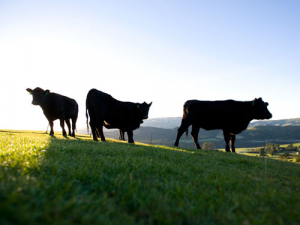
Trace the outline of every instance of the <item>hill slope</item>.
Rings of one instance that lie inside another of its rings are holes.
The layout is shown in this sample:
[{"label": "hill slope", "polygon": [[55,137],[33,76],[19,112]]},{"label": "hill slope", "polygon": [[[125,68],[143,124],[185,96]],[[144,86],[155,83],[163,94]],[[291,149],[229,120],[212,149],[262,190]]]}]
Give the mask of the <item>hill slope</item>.
[{"label": "hill slope", "polygon": [[204,151],[121,143],[109,140],[105,142],[94,143],[89,136],[79,136],[65,139],[60,134],[52,138],[48,135],[37,132],[0,131],[0,144],[1,148],[0,157],[0,224],[155,224],[297,224],[300,220],[299,208],[300,204],[297,194],[300,190],[300,173],[299,164],[277,161],[215,151]]},{"label": "hill slope", "polygon": [[[160,118],[155,118],[144,120],[144,122],[141,126],[155,127],[167,129],[172,129],[180,126],[182,117],[162,117]],[[293,118],[295,119],[290,119],[272,120],[268,120],[254,121],[249,124],[250,128],[252,126],[300,126],[300,118]]]},{"label": "hill slope", "polygon": [[[295,119],[277,120],[271,120],[255,121],[250,124],[247,130],[243,131],[241,134],[237,135],[236,147],[258,147],[264,145],[268,142],[273,142],[279,144],[293,143],[300,142],[300,117]],[[159,145],[163,145],[172,146],[177,136],[177,129],[181,122],[181,117],[168,117],[164,118],[146,119],[140,128],[134,131],[134,140],[139,142],[148,143]],[[199,140],[200,144],[207,142],[214,142],[217,148],[223,148],[224,146],[223,134],[221,130],[207,131],[201,129],[199,135]],[[180,146],[185,147],[193,147],[192,137],[190,136],[188,141],[183,134],[180,142]],[[118,130],[104,130],[105,136],[116,139],[120,136]],[[77,130],[82,134],[87,134],[86,128]]]},{"label": "hill slope", "polygon": [[[280,144],[293,143],[300,142],[300,126],[253,126],[242,132],[241,134],[237,135],[236,147],[258,147],[264,145],[268,142],[271,142]],[[162,145],[172,146],[176,138],[177,134],[177,128],[171,129],[167,129],[151,127],[141,127],[134,131],[134,140],[139,142],[155,144]],[[224,148],[224,143],[223,134],[222,130],[218,130],[206,131],[200,128],[199,139],[201,145],[205,142],[214,142],[217,148]],[[187,147],[192,147],[194,146],[191,135],[189,133],[189,138],[187,141],[185,134],[181,137],[180,146]],[[119,135],[118,130],[112,131],[106,130],[104,134],[108,137],[118,139]],[[191,133],[191,127],[188,132]]]}]

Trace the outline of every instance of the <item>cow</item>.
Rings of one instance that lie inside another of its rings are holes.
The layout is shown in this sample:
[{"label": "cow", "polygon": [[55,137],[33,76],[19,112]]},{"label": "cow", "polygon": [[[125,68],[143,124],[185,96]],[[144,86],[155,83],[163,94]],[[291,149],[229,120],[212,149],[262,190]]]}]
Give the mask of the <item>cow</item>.
[{"label": "cow", "polygon": [[96,89],[92,89],[87,93],[86,104],[86,109],[87,127],[88,125],[88,114],[90,117],[90,125],[92,132],[94,141],[98,141],[97,137],[101,137],[101,141],[105,141],[105,137],[103,133],[103,126],[108,129],[112,129],[115,128],[120,130],[120,138],[124,139],[124,132],[127,132],[128,138],[128,143],[134,143],[133,136],[133,130],[139,128],[144,119],[147,119],[150,107],[152,103],[148,104],[146,102],[142,103],[123,102],[115,99],[110,95]]},{"label": "cow", "polygon": [[[50,92],[50,90],[44,90],[38,87],[33,90],[29,88],[26,89],[33,97],[32,105],[39,105],[42,109],[45,116],[49,122],[50,128],[51,128],[50,133],[51,136],[54,135],[53,124],[53,120],[60,119],[60,125],[62,128],[62,132],[63,136],[67,136],[64,126],[64,122],[66,122],[69,131],[68,135],[74,137],[75,137],[76,122],[78,117],[78,105],[76,101],[68,97],[55,93]],[[70,118],[72,121],[72,133],[71,131],[70,122]]]},{"label": "cow", "polygon": [[235,135],[240,133],[247,128],[250,122],[254,119],[259,120],[272,118],[272,115],[267,108],[268,103],[263,101],[261,97],[252,101],[244,101],[246,102],[232,100],[218,101],[209,101],[189,100],[185,102],[183,109],[183,115],[180,127],[178,129],[177,137],[174,146],[178,146],[180,138],[184,132],[188,135],[188,127],[192,124],[192,129],[191,134],[197,149],[201,149],[198,140],[199,129],[202,128],[206,130],[210,130],[221,129],[223,132],[225,143],[225,148],[226,152],[230,152],[229,141],[231,145],[231,151],[235,153]]}]

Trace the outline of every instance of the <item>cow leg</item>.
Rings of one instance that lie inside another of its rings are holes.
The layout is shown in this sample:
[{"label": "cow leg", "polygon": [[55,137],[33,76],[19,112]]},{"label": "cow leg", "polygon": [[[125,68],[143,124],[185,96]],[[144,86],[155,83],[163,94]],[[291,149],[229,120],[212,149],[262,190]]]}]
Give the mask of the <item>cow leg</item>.
[{"label": "cow leg", "polygon": [[103,126],[97,126],[96,130],[97,134],[97,136],[101,138],[101,141],[106,141],[103,131]]},{"label": "cow leg", "polygon": [[124,133],[125,133],[123,130],[119,129],[119,140],[121,140],[125,141],[125,137]]},{"label": "cow leg", "polygon": [[50,135],[53,136],[54,134],[53,125],[54,127],[53,121],[49,121],[50,129]]},{"label": "cow leg", "polygon": [[64,126],[64,119],[60,119],[60,125],[62,129],[62,133],[64,137],[68,137],[67,136]]},{"label": "cow leg", "polygon": [[125,131],[123,129],[122,131],[123,137],[123,141],[126,141],[125,135]]},{"label": "cow leg", "polygon": [[100,135],[101,141],[106,141],[105,138],[103,131],[103,126],[104,120],[97,120],[96,125],[96,131],[99,138]]},{"label": "cow leg", "polygon": [[70,137],[71,135],[71,126],[70,121],[71,120],[67,119],[65,121],[67,125],[69,133],[68,134]]},{"label": "cow leg", "polygon": [[77,117],[73,118],[72,119],[72,135],[70,136],[75,137],[75,133],[76,125]]},{"label": "cow leg", "polygon": [[127,130],[128,139],[128,143],[134,143],[133,136],[133,131],[131,130]]},{"label": "cow leg", "polygon": [[230,138],[231,152],[234,153],[235,153],[235,134],[230,134]]},{"label": "cow leg", "polygon": [[195,146],[197,149],[201,149],[201,148],[198,141],[198,135],[200,128],[200,127],[196,125],[192,125],[192,129],[191,134],[193,138],[195,145]]},{"label": "cow leg", "polygon": [[230,140],[230,133],[223,130],[223,132],[225,143],[225,148],[226,152],[230,152],[229,142]]},{"label": "cow leg", "polygon": [[90,125],[92,132],[93,136],[93,140],[96,141],[98,141],[97,136],[98,136],[97,133],[96,127],[93,121],[92,122],[92,118],[90,121]]},{"label": "cow leg", "polygon": [[180,138],[181,138],[182,134],[186,131],[187,131],[188,128],[190,124],[187,123],[185,119],[182,119],[181,125],[178,129],[177,137],[175,142],[174,145],[174,146],[178,147]]}]

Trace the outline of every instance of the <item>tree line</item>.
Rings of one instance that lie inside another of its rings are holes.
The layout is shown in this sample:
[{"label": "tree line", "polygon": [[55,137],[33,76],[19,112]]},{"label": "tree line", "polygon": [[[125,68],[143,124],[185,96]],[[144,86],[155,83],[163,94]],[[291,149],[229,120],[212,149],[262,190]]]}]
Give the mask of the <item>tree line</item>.
[{"label": "tree line", "polygon": [[[285,160],[295,158],[296,160],[296,162],[300,162],[300,157],[299,153],[300,149],[300,146],[295,146],[291,143],[292,144],[287,145],[287,147],[281,147],[277,144],[271,143],[267,143],[266,146],[259,148],[259,157],[268,157],[268,155],[273,156],[277,153],[281,153],[279,156],[280,159]],[[283,151],[291,151],[297,152],[297,154],[293,154],[285,152]]]}]

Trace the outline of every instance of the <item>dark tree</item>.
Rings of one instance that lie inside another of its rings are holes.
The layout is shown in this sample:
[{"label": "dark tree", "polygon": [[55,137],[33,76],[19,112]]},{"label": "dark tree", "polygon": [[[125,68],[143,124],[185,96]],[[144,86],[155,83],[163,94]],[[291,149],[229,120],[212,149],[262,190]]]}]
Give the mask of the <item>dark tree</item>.
[{"label": "dark tree", "polygon": [[259,157],[263,157],[267,156],[266,152],[264,147],[263,147],[259,149]]},{"label": "dark tree", "polygon": [[203,146],[201,147],[204,149],[209,150],[216,149],[216,147],[213,142],[204,142]]}]

